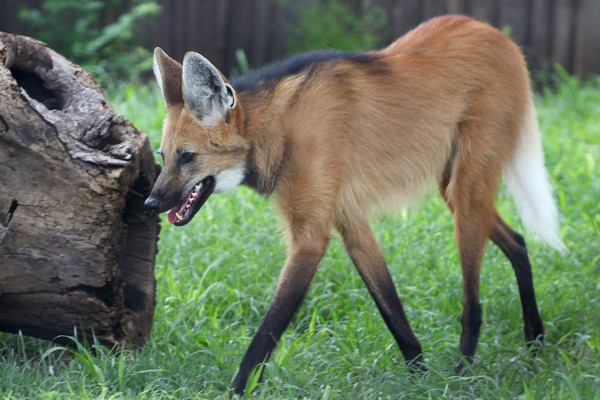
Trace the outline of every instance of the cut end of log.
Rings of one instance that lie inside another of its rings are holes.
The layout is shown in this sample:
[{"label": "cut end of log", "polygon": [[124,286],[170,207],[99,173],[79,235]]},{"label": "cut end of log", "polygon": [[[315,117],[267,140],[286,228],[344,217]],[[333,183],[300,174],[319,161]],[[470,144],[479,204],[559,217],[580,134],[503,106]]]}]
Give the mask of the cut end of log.
[{"label": "cut end of log", "polygon": [[144,344],[150,332],[155,304],[155,287],[154,268],[159,229],[158,217],[145,211],[143,204],[159,172],[146,136],[113,110],[93,77],[35,39],[0,32],[0,183],[0,330],[50,339],[72,336],[76,330],[109,346],[126,342],[138,347]]}]

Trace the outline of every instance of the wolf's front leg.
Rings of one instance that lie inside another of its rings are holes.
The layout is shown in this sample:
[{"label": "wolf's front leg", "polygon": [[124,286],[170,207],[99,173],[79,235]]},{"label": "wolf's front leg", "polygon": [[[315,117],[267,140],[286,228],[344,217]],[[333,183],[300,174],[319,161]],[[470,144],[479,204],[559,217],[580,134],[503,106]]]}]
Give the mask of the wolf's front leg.
[{"label": "wolf's front leg", "polygon": [[313,241],[309,244],[299,244],[292,239],[290,252],[280,276],[276,290],[267,312],[243,359],[233,382],[231,394],[240,394],[244,392],[249,375],[255,367],[267,360],[280,337],[298,308],[308,288],[328,243],[328,238],[324,237],[319,240]]}]

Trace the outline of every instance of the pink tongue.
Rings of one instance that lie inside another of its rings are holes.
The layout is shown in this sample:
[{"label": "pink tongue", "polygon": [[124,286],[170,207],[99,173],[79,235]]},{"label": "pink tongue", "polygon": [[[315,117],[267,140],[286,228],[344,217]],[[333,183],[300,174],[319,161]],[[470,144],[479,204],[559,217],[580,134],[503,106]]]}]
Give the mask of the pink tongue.
[{"label": "pink tongue", "polygon": [[168,215],[168,219],[169,223],[174,224],[178,220],[176,216],[177,208],[172,208],[174,209],[171,209]]}]

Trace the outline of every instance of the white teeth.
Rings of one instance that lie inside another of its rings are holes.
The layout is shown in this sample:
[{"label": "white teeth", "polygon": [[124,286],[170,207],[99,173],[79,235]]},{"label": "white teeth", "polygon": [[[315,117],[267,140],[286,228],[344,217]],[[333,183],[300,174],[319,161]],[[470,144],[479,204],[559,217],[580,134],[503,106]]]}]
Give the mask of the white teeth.
[{"label": "white teeth", "polygon": [[[185,211],[187,211],[188,210],[199,195],[200,194],[199,192],[202,187],[202,183],[201,182],[194,186],[194,187],[189,197],[185,207]],[[176,213],[176,218],[180,221],[184,218],[178,213]]]},{"label": "white teeth", "polygon": [[191,193],[190,200],[191,201],[195,199],[199,194],[199,192],[202,187],[202,183],[200,182],[194,187]]}]

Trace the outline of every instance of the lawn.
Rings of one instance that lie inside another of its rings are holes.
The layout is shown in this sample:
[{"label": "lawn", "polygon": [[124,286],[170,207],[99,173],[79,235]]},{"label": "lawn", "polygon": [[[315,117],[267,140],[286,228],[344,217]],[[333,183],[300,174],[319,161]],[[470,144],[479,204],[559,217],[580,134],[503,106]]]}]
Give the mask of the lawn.
[{"label": "lawn", "polygon": [[[538,354],[530,353],[524,343],[520,304],[512,267],[495,246],[488,246],[482,269],[481,298],[484,319],[475,364],[460,378],[452,373],[457,362],[462,294],[460,273],[451,217],[437,195],[429,196],[416,208],[372,221],[410,321],[423,346],[429,373],[413,377],[336,235],[330,245],[304,303],[265,368],[267,378],[249,399],[600,399],[600,79],[582,83],[565,75],[562,82],[538,95],[537,103],[547,163],[562,215],[561,233],[570,252],[561,254],[528,240],[538,300],[547,333],[546,344]],[[70,348],[18,335],[0,333],[0,396],[5,399],[225,399],[224,394],[271,298],[285,255],[283,228],[272,203],[248,189],[241,188],[227,195],[214,195],[190,224],[182,228],[170,227],[164,218],[156,266],[157,302],[153,331],[147,345],[140,351],[112,351],[101,346],[76,343]],[[156,86],[128,85],[108,95],[114,107],[150,136],[154,149],[158,148],[164,108]],[[514,204],[503,189],[497,202],[500,213],[521,231]]]}]

